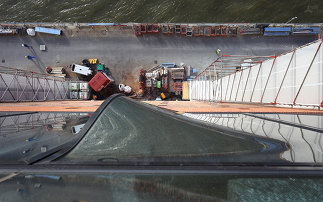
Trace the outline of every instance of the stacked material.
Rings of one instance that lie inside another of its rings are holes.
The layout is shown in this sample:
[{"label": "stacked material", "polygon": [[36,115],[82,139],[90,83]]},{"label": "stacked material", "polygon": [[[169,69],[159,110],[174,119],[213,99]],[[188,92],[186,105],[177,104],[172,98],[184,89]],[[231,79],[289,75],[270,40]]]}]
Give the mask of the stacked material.
[{"label": "stacked material", "polygon": [[80,82],[72,81],[74,82],[70,82],[69,86],[70,94],[70,99],[80,99],[85,100],[89,99],[89,88],[88,83],[83,81],[84,82]]},{"label": "stacked material", "polygon": [[64,73],[64,68],[62,67],[46,67],[46,69],[47,73],[52,74],[50,75],[60,77],[64,77],[67,75],[65,74]]}]

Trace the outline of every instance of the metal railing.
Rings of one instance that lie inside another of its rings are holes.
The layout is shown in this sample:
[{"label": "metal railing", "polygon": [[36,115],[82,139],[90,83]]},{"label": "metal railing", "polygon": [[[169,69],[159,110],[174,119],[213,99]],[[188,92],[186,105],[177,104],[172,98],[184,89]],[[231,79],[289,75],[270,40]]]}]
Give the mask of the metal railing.
[{"label": "metal railing", "polygon": [[321,39],[295,49],[287,53],[277,56],[242,56],[222,55],[214,62],[189,83],[189,91],[190,100],[214,101],[219,102],[235,102],[286,105],[294,107],[315,107],[319,108],[323,107],[323,56],[322,41]]},{"label": "metal railing", "polygon": [[70,83],[63,78],[42,74],[30,71],[23,70],[0,66],[0,102],[9,102],[32,101],[60,100],[69,99],[69,92],[68,85]]}]

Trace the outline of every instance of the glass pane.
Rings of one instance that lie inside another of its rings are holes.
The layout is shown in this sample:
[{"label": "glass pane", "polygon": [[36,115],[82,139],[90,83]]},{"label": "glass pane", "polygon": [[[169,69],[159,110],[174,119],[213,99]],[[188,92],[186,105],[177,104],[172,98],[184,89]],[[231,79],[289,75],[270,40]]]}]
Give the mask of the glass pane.
[{"label": "glass pane", "polygon": [[127,161],[164,162],[262,162],[267,160],[276,161],[280,161],[279,155],[278,151],[285,151],[287,148],[283,142],[267,138],[263,138],[221,127],[214,128],[212,127],[198,124],[151,107],[136,102],[124,97],[119,97],[111,102],[102,112],[82,140],[65,158],[66,162],[74,161],[75,162],[117,162],[123,160]]}]

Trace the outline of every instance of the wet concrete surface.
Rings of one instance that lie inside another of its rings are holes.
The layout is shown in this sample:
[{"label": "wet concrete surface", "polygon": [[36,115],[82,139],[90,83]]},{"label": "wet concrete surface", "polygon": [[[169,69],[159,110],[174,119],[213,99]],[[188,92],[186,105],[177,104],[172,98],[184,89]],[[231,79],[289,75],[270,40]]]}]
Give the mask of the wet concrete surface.
[{"label": "wet concrete surface", "polygon": [[[222,54],[243,55],[277,55],[310,42],[316,40],[317,36],[266,37],[260,36],[216,37],[187,37],[180,35],[148,34],[141,36],[135,36],[131,27],[113,27],[105,29],[92,28],[87,28],[63,30],[63,36],[55,36],[37,33],[36,37],[25,36],[1,36],[0,39],[0,58],[0,65],[38,72],[45,73],[45,66],[68,66],[74,63],[79,63],[86,58],[98,58],[100,62],[105,63],[110,69],[117,83],[121,82],[125,83],[135,89],[138,88],[138,75],[141,68],[150,68],[158,64],[167,62],[184,63],[190,65],[200,71],[213,62],[216,58],[216,50],[221,48]],[[37,57],[32,61],[28,60],[23,56],[29,55]],[[39,45],[46,45],[46,51],[39,51]],[[32,46],[32,48],[21,47],[22,42]]]},{"label": "wet concrete surface", "polygon": [[90,113],[32,113],[28,114],[24,113],[19,113],[15,114],[9,114],[5,116],[1,115],[0,118],[0,144],[1,148],[0,157],[0,164],[6,162],[27,162],[33,157],[50,150],[75,139],[78,138],[78,131],[72,131],[73,126],[77,127],[81,124],[85,124],[90,117]]}]

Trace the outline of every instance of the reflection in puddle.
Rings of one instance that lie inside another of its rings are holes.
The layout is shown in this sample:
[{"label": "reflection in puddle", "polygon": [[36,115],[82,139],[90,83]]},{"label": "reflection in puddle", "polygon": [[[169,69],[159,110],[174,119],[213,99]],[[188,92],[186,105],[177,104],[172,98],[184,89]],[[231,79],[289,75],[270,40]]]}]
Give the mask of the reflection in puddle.
[{"label": "reflection in puddle", "polygon": [[[77,135],[81,130],[83,125],[87,122],[90,114],[86,113],[10,113],[4,114],[3,111],[0,115],[0,156],[1,162],[16,162],[23,161],[31,157],[41,153],[44,153],[58,146],[68,142],[78,137]],[[76,126],[76,130],[72,131]]]},{"label": "reflection in puddle", "polygon": [[[290,162],[323,163],[323,131],[323,116],[307,115],[276,114],[259,114],[250,116],[246,114],[203,114],[185,113],[184,116],[203,121],[208,123],[225,126],[226,127],[264,137],[271,138],[285,142],[289,149],[281,154],[281,158]],[[284,122],[279,123],[279,119]]]}]

